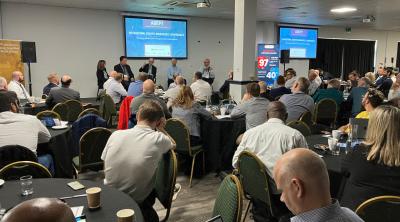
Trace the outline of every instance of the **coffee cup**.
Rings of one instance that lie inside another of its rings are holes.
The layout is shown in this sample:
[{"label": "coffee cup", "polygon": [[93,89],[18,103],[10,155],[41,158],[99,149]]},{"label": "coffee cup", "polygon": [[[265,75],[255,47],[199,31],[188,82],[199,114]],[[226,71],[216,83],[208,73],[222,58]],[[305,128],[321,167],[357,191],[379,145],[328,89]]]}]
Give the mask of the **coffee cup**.
[{"label": "coffee cup", "polygon": [[119,210],[116,215],[117,215],[118,220],[116,221],[119,222],[132,222],[134,221],[134,217],[135,213],[134,210],[130,209],[121,209],[123,210]]},{"label": "coffee cup", "polygon": [[87,198],[88,205],[89,209],[95,209],[100,207],[101,203],[100,199],[101,195],[101,188],[97,187],[93,187],[86,190]]}]

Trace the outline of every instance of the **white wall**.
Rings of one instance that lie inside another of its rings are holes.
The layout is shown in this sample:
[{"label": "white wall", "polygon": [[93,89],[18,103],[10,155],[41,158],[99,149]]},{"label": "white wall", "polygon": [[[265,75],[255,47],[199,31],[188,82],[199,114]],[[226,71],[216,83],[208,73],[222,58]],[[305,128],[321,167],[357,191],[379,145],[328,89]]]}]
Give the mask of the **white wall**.
[{"label": "white wall", "polygon": [[[73,79],[72,88],[78,89],[81,93],[81,97],[95,97],[97,88],[97,83],[95,73],[98,59],[106,59],[108,71],[119,62],[118,57],[124,54],[123,31],[122,17],[119,12],[110,11],[55,7],[9,3],[2,3],[3,29],[3,38],[8,39],[16,39],[36,42],[38,64],[32,64],[33,95],[37,96],[41,95],[42,88],[47,82],[46,76],[53,71],[60,74],[69,73]],[[217,76],[214,87],[218,88],[226,77],[227,72],[231,69],[233,62],[233,20],[197,18],[189,18],[188,25],[188,59],[179,61],[178,65],[182,67],[185,77],[191,82],[193,72],[200,68],[205,57],[210,57]],[[166,86],[166,70],[170,63],[170,60],[157,60],[155,64],[159,67],[158,81]],[[128,62],[136,73],[145,60],[132,60]]]},{"label": "white wall", "polygon": [[[123,31],[122,17],[119,12],[111,11],[55,7],[1,2],[1,14],[3,25],[2,33],[4,39],[17,39],[36,42],[38,63],[32,65],[33,81],[33,94],[37,96],[41,94],[42,88],[47,82],[46,78],[49,73],[56,72],[61,74],[68,73],[73,77],[74,82],[72,87],[78,89],[83,97],[95,97],[97,86],[95,74],[97,61],[104,58],[110,71],[117,62],[120,55],[124,54]],[[200,67],[204,58],[210,57],[217,75],[214,88],[218,88],[222,84],[228,70],[232,69],[233,63],[233,20],[200,18],[194,17],[188,19],[188,59],[179,61],[179,65],[183,68],[184,75],[191,83],[192,73]],[[332,27],[319,27],[319,36],[329,38],[366,39],[378,41],[377,63],[383,62],[387,56],[387,65],[391,65],[390,58],[396,59],[397,47],[397,41],[400,41],[400,32],[379,31],[353,28],[352,33],[345,33],[344,28]],[[277,37],[275,23],[269,22],[257,22],[256,43],[274,43]],[[292,60],[286,67],[292,67],[297,70],[300,76],[306,75],[308,68],[308,60]],[[159,83],[166,85],[166,76],[165,71],[169,64],[169,60],[157,60],[156,64],[160,71],[158,78]],[[138,68],[143,64],[144,60],[130,60],[129,62],[133,69],[137,73]]]}]

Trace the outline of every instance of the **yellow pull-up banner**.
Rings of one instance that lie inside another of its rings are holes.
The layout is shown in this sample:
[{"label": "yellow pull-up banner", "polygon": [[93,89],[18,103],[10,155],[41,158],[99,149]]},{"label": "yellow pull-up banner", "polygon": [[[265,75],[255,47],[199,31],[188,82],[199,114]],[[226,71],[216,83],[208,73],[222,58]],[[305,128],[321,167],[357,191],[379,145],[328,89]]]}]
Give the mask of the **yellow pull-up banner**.
[{"label": "yellow pull-up banner", "polygon": [[24,74],[24,64],[22,63],[21,54],[21,41],[17,40],[6,40],[0,39],[0,76],[5,77],[9,83],[10,79],[11,81],[11,76],[13,71],[20,71]]}]

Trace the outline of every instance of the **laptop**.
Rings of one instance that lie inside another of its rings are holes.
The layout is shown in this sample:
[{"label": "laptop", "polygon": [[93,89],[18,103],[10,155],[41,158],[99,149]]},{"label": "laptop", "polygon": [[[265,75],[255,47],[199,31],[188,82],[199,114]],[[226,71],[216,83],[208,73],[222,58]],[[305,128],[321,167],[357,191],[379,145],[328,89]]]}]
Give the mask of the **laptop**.
[{"label": "laptop", "polygon": [[358,127],[357,132],[353,133],[354,139],[359,139],[363,140],[367,137],[366,136],[368,125],[368,119],[354,118],[350,118],[349,123],[353,125],[357,125]]}]

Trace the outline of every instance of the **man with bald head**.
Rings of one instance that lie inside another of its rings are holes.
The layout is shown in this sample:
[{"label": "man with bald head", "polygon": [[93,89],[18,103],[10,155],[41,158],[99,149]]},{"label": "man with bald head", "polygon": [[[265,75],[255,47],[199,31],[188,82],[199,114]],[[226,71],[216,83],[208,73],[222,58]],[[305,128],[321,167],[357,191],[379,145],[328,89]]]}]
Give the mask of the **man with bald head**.
[{"label": "man with bald head", "polygon": [[30,98],[30,94],[29,93],[26,89],[23,83],[24,77],[24,75],[19,71],[14,71],[12,74],[12,79],[9,84],[8,86],[8,90],[11,91],[15,92],[17,95],[18,99],[24,99],[30,102],[32,102]]},{"label": "man with bald head", "polygon": [[14,91],[9,91],[8,89],[7,80],[3,77],[0,76],[0,94],[4,94],[6,95],[14,101],[14,104],[18,104],[19,107],[19,101],[17,95]]},{"label": "man with bald head", "polygon": [[13,208],[3,217],[2,222],[20,222],[24,221],[35,222],[75,222],[75,218],[69,206],[65,203],[58,199],[54,198],[38,198],[29,200],[23,202]]},{"label": "man with bald head", "polygon": [[106,89],[111,83],[112,82],[114,81],[115,77],[118,73],[117,71],[111,71],[109,75],[109,78],[105,81],[103,85],[103,89]]},{"label": "man with bald head", "polygon": [[146,101],[150,100],[158,102],[162,108],[165,116],[167,119],[172,117],[169,111],[165,102],[154,94],[155,89],[155,85],[153,81],[151,79],[147,79],[143,84],[143,93],[139,96],[135,98],[132,102],[130,106],[131,114],[132,114],[131,118],[131,122],[135,123],[136,121],[136,114],[138,111],[140,106]]},{"label": "man with bald head", "polygon": [[295,216],[291,218],[291,222],[334,222],[338,221],[345,222],[359,222],[364,221],[348,208],[340,207],[339,203],[336,199],[331,199],[329,178],[327,169],[323,160],[314,152],[304,148],[298,148],[285,153],[277,162],[274,169],[274,177],[278,190],[282,192],[280,200],[285,203],[288,208]]},{"label": "man with bald head", "polygon": [[48,96],[51,89],[55,87],[58,87],[59,83],[59,79],[57,74],[55,73],[51,73],[50,75],[49,73],[48,79],[47,77],[49,83],[43,88],[43,92],[42,93],[43,95],[47,95]]},{"label": "man with bald head", "polygon": [[312,96],[312,95],[316,94],[315,93],[318,89],[322,83],[322,81],[320,77],[319,76],[319,71],[317,70],[312,69],[310,70],[309,71],[308,76],[310,83],[308,94]]},{"label": "man with bald head", "polygon": [[[303,135],[298,131],[290,127],[286,126],[285,121],[287,118],[286,106],[281,102],[275,101],[269,103],[267,110],[267,122],[250,129],[245,132],[243,138],[234,155],[232,162],[234,168],[236,168],[239,155],[244,151],[248,151],[253,153],[262,161],[266,168],[268,175],[272,178],[273,176],[273,172],[276,161],[286,152],[297,147],[307,147],[307,143]],[[255,221],[266,221],[268,218],[265,204],[256,200],[252,200],[253,206],[253,212]],[[275,194],[272,198],[279,199],[278,195],[279,193],[276,188],[272,179],[271,178],[270,182],[272,193]]]},{"label": "man with bald head", "polygon": [[184,78],[181,76],[176,76],[175,81],[176,87],[168,89],[165,93],[165,97],[168,98],[167,106],[169,109],[172,105],[172,102],[176,99],[180,91],[182,86],[184,86]]},{"label": "man with bald head", "polygon": [[70,88],[72,81],[71,77],[68,75],[63,75],[61,79],[61,87],[52,88],[49,93],[49,95],[46,100],[46,104],[50,107],[52,107],[58,103],[60,103],[64,102],[68,100],[80,100],[80,93]]},{"label": "man with bald head", "polygon": [[135,97],[140,96],[143,92],[143,83],[148,79],[148,75],[145,73],[140,73],[138,77],[138,79],[133,82],[130,83],[128,90],[128,96],[132,96]]}]

